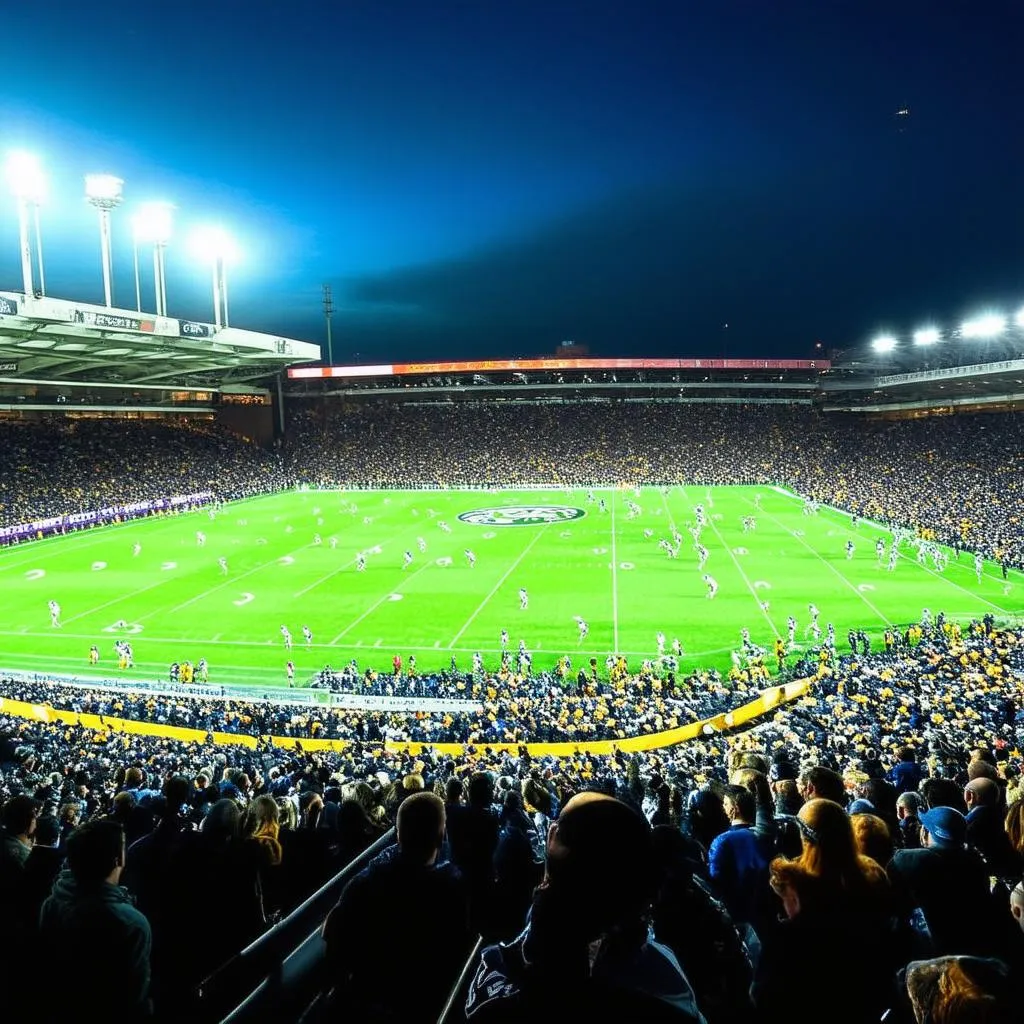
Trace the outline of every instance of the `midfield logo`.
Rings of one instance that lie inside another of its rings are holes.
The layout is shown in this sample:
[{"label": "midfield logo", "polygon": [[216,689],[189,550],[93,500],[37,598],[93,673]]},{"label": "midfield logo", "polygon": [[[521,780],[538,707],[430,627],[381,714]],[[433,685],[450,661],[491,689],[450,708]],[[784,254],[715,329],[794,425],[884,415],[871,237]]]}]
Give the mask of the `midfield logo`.
[{"label": "midfield logo", "polygon": [[471,525],[496,526],[546,525],[583,518],[587,514],[584,510],[576,507],[557,505],[515,505],[494,507],[474,510],[463,513],[458,516],[459,520]]}]

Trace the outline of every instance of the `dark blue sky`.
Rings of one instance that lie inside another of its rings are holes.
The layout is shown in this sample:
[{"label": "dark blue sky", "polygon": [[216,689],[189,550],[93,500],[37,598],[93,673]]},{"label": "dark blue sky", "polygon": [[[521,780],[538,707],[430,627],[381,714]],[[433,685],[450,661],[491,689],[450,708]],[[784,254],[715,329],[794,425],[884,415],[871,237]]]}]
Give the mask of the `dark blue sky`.
[{"label": "dark blue sky", "polygon": [[[886,3],[882,0],[681,0],[677,2],[373,0],[181,0],[174,4],[42,2],[5,8],[0,144],[39,152],[51,175],[52,200],[43,213],[48,292],[98,302],[102,293],[95,219],[80,197],[83,173],[107,170],[126,178],[126,209],[115,214],[116,304],[133,306],[129,217],[131,203],[159,197],[176,202],[179,239],[192,224],[220,222],[238,237],[244,258],[229,274],[233,324],[321,341],[320,285],[334,286],[336,360],[543,354],[570,337],[605,355],[807,354],[816,339],[844,346],[882,329],[907,330],[932,317],[944,324],[993,302],[1013,308],[1024,299],[1024,5],[1017,0]],[[182,241],[168,252],[168,297],[171,314],[210,319],[206,270],[191,263]],[[0,288],[19,289],[15,212],[3,202],[0,223]],[[904,104],[912,110],[901,133],[893,113]]]}]

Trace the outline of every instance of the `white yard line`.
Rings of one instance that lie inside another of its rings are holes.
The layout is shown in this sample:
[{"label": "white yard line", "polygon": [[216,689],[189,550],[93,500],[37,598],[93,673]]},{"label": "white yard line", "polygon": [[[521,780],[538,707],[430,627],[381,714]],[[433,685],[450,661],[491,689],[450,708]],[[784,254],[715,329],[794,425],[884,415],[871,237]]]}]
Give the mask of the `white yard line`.
[{"label": "white yard line", "polygon": [[767,517],[792,536],[813,554],[849,587],[875,614],[886,626],[891,625],[890,619],[881,612],[857,587],[800,535],[796,531],[792,530],[775,517],[763,509],[759,508],[748,500],[744,499],[757,512]]},{"label": "white yard line", "polygon": [[611,566],[612,592],[613,650],[617,655],[619,648],[619,624],[617,586],[617,575],[618,565],[617,561],[615,503],[616,494],[613,490],[611,497]]},{"label": "white yard line", "polygon": [[509,577],[538,541],[544,536],[551,524],[542,527],[511,565],[476,609],[470,616],[453,638],[447,649],[451,650],[484,608],[495,595]]},{"label": "white yard line", "polygon": [[[401,582],[391,588],[380,598],[369,607],[347,626],[332,640],[328,646],[333,646],[357,625],[388,600],[393,593],[397,593],[408,583],[421,573],[432,566],[433,562],[427,561],[418,569],[408,576],[404,576]],[[379,646],[381,641],[377,641],[376,646]]]},{"label": "white yard line", "polygon": [[718,528],[714,523],[713,514],[709,512],[707,516],[707,523],[725,549],[737,570],[757,604],[759,610],[766,620],[777,638],[782,636],[771,617],[764,607],[763,603],[757,590],[750,581],[728,543],[726,542]]},{"label": "white yard line", "polygon": [[93,614],[108,607],[130,599],[164,584],[170,580],[166,576],[153,583],[126,594],[121,594],[109,601],[63,620],[62,625],[68,624]]}]

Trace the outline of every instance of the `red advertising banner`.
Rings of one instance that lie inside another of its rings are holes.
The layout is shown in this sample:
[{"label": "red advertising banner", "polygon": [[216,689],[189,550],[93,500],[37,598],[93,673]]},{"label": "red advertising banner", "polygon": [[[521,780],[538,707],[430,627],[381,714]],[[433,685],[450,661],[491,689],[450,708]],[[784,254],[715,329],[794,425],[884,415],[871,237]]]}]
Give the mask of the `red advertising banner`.
[{"label": "red advertising banner", "polygon": [[453,362],[413,363],[318,367],[300,367],[287,370],[290,379],[327,378],[347,378],[499,372],[544,372],[566,370],[574,371],[645,370],[730,370],[735,371],[814,370],[825,371],[831,367],[827,359],[618,359],[596,358],[493,360]]}]

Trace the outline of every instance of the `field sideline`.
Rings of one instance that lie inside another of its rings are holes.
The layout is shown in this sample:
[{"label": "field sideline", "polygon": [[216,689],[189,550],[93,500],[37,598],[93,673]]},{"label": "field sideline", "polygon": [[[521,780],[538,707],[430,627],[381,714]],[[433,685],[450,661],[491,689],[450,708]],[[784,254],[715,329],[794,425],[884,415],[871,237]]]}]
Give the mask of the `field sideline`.
[{"label": "field sideline", "polygon": [[[584,491],[408,491],[290,492],[233,503],[211,518],[206,511],[149,518],[12,547],[0,552],[0,668],[165,681],[170,662],[208,658],[211,683],[283,685],[288,657],[296,663],[296,681],[304,686],[326,663],[338,667],[355,657],[361,669],[389,670],[393,654],[416,655],[419,670],[447,668],[452,657],[468,672],[474,650],[497,665],[500,630],[508,629],[514,649],[522,637],[542,670],[567,652],[576,664],[618,650],[633,660],[656,656],[655,633],[680,638],[686,653],[682,665],[727,667],[743,626],[762,647],[785,635],[788,615],[798,619],[797,641],[804,642],[810,601],[836,626],[841,651],[849,628],[864,628],[876,638],[888,623],[907,624],[926,606],[960,620],[985,614],[1014,619],[1024,611],[1024,578],[1016,571],[1004,582],[998,567],[987,563],[980,585],[967,554],[941,574],[904,556],[891,574],[878,565],[873,542],[886,531],[829,509],[806,517],[800,499],[768,487],[676,488],[594,492],[608,507],[603,513]],[[702,502],[712,518],[701,539],[710,552],[706,569],[720,584],[715,600],[708,600],[687,527]],[[495,524],[485,511],[497,507],[548,509],[567,508],[519,525]],[[132,641],[136,668],[120,673],[112,646],[119,636]],[[658,546],[674,522],[685,536],[678,559],[670,559]],[[47,601],[61,604],[62,628],[50,627]],[[102,661],[93,669],[86,661],[91,644],[98,644]],[[286,624],[296,643],[289,656],[279,633]],[[575,616],[590,624],[587,640],[579,644]],[[741,518],[755,515],[756,531],[743,532]],[[529,592],[529,609],[519,610],[519,588]],[[355,570],[359,552],[368,552],[365,572]],[[856,555],[848,561],[843,547],[852,536]],[[304,624],[314,633],[311,647],[301,639]],[[463,553],[468,547],[478,556],[472,569]],[[628,501],[641,505],[640,516],[630,517]],[[406,549],[415,557],[403,570]]]}]

